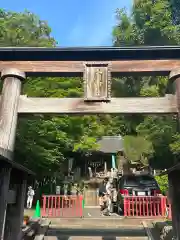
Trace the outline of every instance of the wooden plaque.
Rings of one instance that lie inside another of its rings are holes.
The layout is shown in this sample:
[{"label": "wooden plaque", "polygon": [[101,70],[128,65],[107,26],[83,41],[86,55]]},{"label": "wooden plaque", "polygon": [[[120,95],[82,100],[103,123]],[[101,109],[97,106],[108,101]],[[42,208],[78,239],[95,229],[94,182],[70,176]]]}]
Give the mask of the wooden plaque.
[{"label": "wooden plaque", "polygon": [[110,64],[106,62],[106,63],[93,62],[87,63],[85,63],[84,76],[84,100],[87,101],[106,101],[110,101],[111,93],[111,79]]}]

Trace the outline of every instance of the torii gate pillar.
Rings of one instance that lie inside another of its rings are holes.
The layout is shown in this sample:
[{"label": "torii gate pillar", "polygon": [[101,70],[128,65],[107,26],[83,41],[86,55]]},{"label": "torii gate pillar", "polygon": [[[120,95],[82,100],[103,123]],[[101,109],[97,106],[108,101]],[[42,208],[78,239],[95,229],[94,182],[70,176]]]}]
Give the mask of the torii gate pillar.
[{"label": "torii gate pillar", "polygon": [[4,82],[3,81],[3,86],[0,105],[0,156],[4,157],[12,161],[15,142],[16,130],[18,114],[18,108],[19,98],[21,91],[21,81],[25,79],[25,73],[21,72],[16,69],[11,68],[9,69],[2,70],[1,77]]},{"label": "torii gate pillar", "polygon": [[[2,70],[1,77],[3,81],[3,87],[1,96],[0,107],[0,168],[1,166],[0,173],[1,182],[0,189],[0,238],[5,239],[8,234],[6,230],[6,219],[8,219],[8,206],[11,207],[9,203],[13,200],[9,198],[9,186],[12,169],[11,163],[13,160],[13,155],[15,142],[17,121],[18,115],[18,110],[19,98],[21,91],[21,83],[25,78],[25,73],[24,73],[12,68]],[[24,186],[24,181],[22,185],[23,176],[19,176],[17,182],[13,183],[17,185],[17,190],[16,194],[18,199],[18,203],[14,201],[14,205],[13,205],[17,212],[9,219],[13,219],[13,222],[11,222],[12,228],[11,228],[13,239],[20,239],[21,227],[23,215],[24,205],[24,201],[25,195],[21,193],[26,190]],[[19,197],[20,192],[22,195],[21,200]]]},{"label": "torii gate pillar", "polygon": [[[180,240],[180,197],[180,170],[178,169],[174,171],[173,171],[168,174],[169,188],[169,194],[171,199],[172,215],[172,221],[174,234],[177,240]],[[175,88],[176,102],[177,100],[178,118],[179,122],[178,126],[180,126],[179,123],[180,125],[180,69],[175,70],[171,71],[169,78],[174,82]]]}]

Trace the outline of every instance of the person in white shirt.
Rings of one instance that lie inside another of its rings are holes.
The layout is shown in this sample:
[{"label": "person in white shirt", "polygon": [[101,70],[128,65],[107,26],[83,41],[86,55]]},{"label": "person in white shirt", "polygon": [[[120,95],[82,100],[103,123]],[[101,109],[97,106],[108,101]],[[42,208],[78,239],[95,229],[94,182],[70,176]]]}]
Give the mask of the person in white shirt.
[{"label": "person in white shirt", "polygon": [[27,208],[30,209],[32,208],[32,204],[35,193],[31,186],[29,186],[27,196]]},{"label": "person in white shirt", "polygon": [[107,207],[108,205],[107,209],[108,207],[108,212],[109,214],[112,213],[112,198],[113,184],[113,178],[109,178],[109,180],[106,185],[106,191],[108,196],[107,197]]}]

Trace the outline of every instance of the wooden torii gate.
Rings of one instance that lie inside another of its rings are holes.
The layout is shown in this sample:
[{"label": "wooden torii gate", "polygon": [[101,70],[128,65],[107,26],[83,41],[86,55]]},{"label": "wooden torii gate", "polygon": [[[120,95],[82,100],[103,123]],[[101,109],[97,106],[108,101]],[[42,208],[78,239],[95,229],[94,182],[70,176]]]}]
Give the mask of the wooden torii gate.
[{"label": "wooden torii gate", "polygon": [[[108,114],[112,113],[119,114],[139,113],[148,114],[177,114],[180,118],[180,47],[174,46],[155,47],[103,48],[0,48],[0,69],[3,86],[0,102],[0,149],[1,163],[7,162],[14,164],[13,155],[17,120],[18,114],[46,113],[47,114],[96,114],[101,113]],[[176,92],[173,96],[169,94],[159,98],[150,97],[142,98],[111,98],[111,77],[134,76],[136,75],[145,76],[149,75],[160,76],[170,76],[169,79],[175,83]],[[84,98],[34,98],[21,95],[21,85],[27,76],[40,76],[75,77],[79,76],[84,77]],[[4,234],[4,227],[7,220],[7,207],[10,176],[12,165],[1,165],[1,179],[3,183],[0,186],[0,202],[0,229],[1,239],[5,239]],[[174,230],[178,240],[180,238],[180,210],[176,203],[180,200],[180,195],[175,194],[180,188],[177,182],[180,182],[180,171],[178,174],[169,176],[170,185],[172,196],[172,202],[176,207],[172,209],[174,225]],[[16,216],[12,239],[16,240],[20,240],[20,226],[23,214],[23,208],[24,194],[20,198],[20,205],[14,216]],[[31,174],[26,168],[24,172]]]}]

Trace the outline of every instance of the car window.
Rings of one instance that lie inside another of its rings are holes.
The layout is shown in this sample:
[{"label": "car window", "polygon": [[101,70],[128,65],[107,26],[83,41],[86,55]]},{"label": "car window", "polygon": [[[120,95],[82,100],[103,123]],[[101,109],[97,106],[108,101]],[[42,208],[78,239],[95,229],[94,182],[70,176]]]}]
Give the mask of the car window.
[{"label": "car window", "polygon": [[156,183],[155,179],[149,176],[142,176],[139,180],[141,184],[146,184],[147,185],[152,184],[156,184]]},{"label": "car window", "polygon": [[126,178],[124,184],[124,185],[129,186],[138,186],[142,184],[145,185],[157,186],[157,184],[155,180],[155,179],[150,176],[129,176],[127,177]]},{"label": "car window", "polygon": [[138,178],[134,176],[130,176],[126,178],[124,184],[128,186],[138,186],[139,184]]}]

